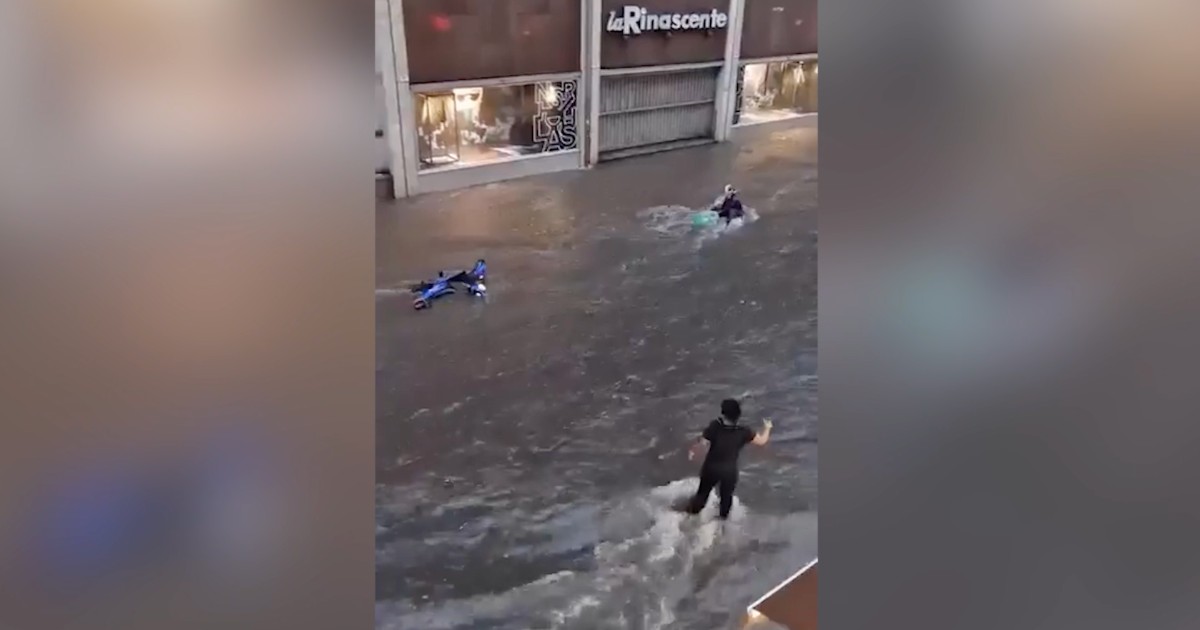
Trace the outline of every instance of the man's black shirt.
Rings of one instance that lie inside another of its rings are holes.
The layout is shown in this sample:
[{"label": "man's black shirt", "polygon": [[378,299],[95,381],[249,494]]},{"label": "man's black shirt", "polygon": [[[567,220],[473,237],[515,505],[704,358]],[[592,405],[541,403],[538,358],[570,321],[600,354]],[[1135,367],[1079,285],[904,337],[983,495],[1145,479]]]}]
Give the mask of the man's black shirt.
[{"label": "man's black shirt", "polygon": [[711,444],[702,467],[712,470],[736,470],[738,457],[742,449],[755,438],[755,432],[751,429],[719,419],[711,422],[704,431],[703,438]]}]

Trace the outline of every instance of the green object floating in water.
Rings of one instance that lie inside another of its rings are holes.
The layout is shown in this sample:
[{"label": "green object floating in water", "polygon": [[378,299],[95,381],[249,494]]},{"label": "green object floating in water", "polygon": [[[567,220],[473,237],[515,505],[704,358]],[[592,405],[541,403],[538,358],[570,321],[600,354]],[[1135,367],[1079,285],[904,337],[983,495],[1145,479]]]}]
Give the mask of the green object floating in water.
[{"label": "green object floating in water", "polygon": [[693,215],[692,224],[696,227],[705,227],[714,224],[716,221],[717,217],[716,213],[707,211],[703,212],[699,212]]}]

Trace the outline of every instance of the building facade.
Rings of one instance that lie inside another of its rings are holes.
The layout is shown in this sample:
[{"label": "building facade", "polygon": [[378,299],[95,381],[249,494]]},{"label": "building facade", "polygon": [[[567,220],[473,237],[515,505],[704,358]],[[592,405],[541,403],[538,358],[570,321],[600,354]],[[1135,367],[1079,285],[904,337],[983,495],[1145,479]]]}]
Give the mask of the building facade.
[{"label": "building facade", "polygon": [[488,0],[376,0],[377,84],[377,179],[385,196],[403,196],[457,188],[542,173],[585,168],[608,159],[727,139],[736,128],[750,124],[783,123],[816,111],[816,0]]},{"label": "building facade", "polygon": [[736,68],[734,107],[731,123],[735,128],[756,124],[790,120],[817,113],[817,0],[744,0],[743,11],[739,19]]}]

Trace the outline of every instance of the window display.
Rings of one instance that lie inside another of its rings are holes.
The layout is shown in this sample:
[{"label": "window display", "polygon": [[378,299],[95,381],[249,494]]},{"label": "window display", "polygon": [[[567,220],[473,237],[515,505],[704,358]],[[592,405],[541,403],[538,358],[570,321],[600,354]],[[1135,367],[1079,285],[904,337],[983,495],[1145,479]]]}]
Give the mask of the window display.
[{"label": "window display", "polygon": [[418,118],[419,163],[421,170],[453,164],[473,164],[505,158],[575,149],[577,145],[576,114],[576,80],[570,80],[510,86],[458,88],[442,93],[421,93],[414,96]]},{"label": "window display", "polygon": [[817,74],[818,62],[814,60],[777,62],[743,65],[739,71],[738,92],[733,124],[762,122],[786,119],[817,111]]}]

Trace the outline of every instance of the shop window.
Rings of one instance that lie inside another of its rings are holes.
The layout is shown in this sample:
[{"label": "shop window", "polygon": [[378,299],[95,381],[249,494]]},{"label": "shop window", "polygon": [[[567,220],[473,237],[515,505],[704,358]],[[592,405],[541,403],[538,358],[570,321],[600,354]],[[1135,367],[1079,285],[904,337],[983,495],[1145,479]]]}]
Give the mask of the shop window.
[{"label": "shop window", "polygon": [[817,73],[818,64],[816,60],[744,64],[740,71],[740,75],[737,106],[734,113],[734,124],[762,122],[785,119],[817,111]]},{"label": "shop window", "polygon": [[510,86],[459,88],[440,93],[421,93],[414,96],[418,120],[419,168],[423,170],[454,164],[471,165],[507,158],[577,149],[576,112],[576,80]]}]

